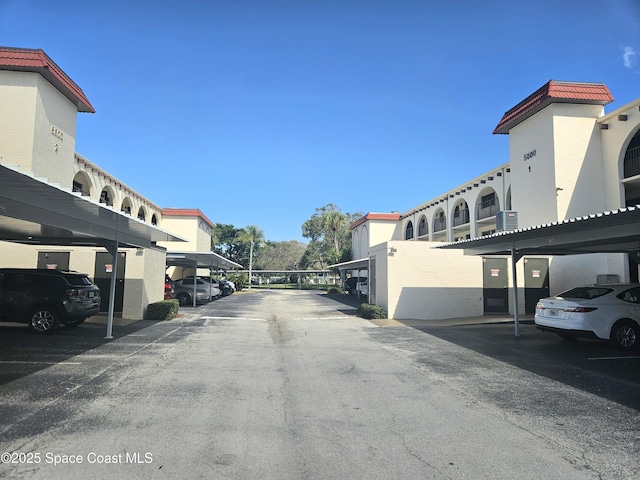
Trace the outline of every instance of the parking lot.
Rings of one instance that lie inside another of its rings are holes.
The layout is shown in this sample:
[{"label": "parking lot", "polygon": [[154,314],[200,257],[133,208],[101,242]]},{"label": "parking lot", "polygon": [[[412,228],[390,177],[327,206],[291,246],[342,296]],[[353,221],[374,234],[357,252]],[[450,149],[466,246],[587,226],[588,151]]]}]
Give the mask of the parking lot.
[{"label": "parking lot", "polygon": [[91,474],[109,478],[153,478],[160,468],[169,478],[189,469],[195,477],[246,478],[622,478],[632,478],[640,464],[637,456],[640,382],[637,355],[622,355],[602,343],[584,340],[568,343],[525,322],[516,339],[513,324],[505,318],[482,324],[387,322],[385,327],[355,317],[355,300],[300,291],[263,291],[231,296],[197,308],[181,308],[181,318],[168,322],[141,321],[114,326],[114,340],[105,340],[105,324],[88,322],[75,328],[61,327],[55,334],[39,336],[18,325],[0,325],[0,431],[2,451],[46,451],[83,455],[133,451],[150,454],[154,465],[110,468],[85,465],[39,466],[0,465],[0,477],[33,473],[32,478],[66,478]]}]

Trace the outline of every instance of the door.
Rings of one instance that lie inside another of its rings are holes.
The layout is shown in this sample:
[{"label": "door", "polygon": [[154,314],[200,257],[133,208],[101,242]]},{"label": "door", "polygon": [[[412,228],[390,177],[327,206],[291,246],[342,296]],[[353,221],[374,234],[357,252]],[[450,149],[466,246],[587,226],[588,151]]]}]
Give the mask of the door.
[{"label": "door", "polygon": [[[100,289],[101,301],[100,312],[108,312],[111,277],[113,269],[113,260],[111,254],[107,252],[96,252],[95,270],[94,281]],[[122,313],[123,309],[124,285],[126,261],[126,252],[118,252],[118,266],[116,274],[115,296],[114,305],[114,312]]]},{"label": "door", "polygon": [[69,264],[70,252],[38,252],[38,258],[37,269],[55,269],[69,271]]},{"label": "door", "polygon": [[525,272],[525,314],[534,314],[536,305],[539,299],[549,297],[549,261],[545,258],[524,258]]},{"label": "door", "polygon": [[484,314],[509,314],[508,295],[508,283],[507,260],[498,258],[483,258],[483,286]]}]

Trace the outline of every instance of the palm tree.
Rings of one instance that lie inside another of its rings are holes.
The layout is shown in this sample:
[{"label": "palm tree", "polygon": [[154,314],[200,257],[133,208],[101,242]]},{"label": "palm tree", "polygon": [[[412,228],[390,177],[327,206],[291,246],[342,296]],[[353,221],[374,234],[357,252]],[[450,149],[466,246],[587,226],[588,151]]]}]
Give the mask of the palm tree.
[{"label": "palm tree", "polygon": [[333,243],[337,257],[341,256],[340,255],[340,250],[339,237],[340,231],[344,226],[346,222],[346,218],[344,214],[338,210],[331,210],[326,212],[324,216],[324,225],[327,230],[331,232]]},{"label": "palm tree", "polygon": [[264,232],[254,225],[250,225],[239,231],[236,237],[237,241],[250,246],[249,265],[249,275],[248,288],[251,288],[253,257],[254,246],[259,247],[264,241]]}]

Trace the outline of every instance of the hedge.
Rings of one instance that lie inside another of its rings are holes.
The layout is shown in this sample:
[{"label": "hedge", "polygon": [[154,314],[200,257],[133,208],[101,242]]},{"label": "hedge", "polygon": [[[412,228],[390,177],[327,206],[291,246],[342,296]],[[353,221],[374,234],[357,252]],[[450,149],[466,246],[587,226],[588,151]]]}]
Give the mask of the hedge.
[{"label": "hedge", "polygon": [[332,285],[327,288],[327,293],[330,294],[342,294],[344,293],[342,289],[340,287]]},{"label": "hedge", "polygon": [[386,310],[382,307],[375,305],[364,303],[360,305],[357,311],[358,315],[366,319],[387,319],[387,314]]},{"label": "hedge", "polygon": [[176,317],[179,310],[179,302],[175,298],[170,300],[165,300],[149,304],[147,308],[147,313],[146,317],[150,320],[170,320]]}]

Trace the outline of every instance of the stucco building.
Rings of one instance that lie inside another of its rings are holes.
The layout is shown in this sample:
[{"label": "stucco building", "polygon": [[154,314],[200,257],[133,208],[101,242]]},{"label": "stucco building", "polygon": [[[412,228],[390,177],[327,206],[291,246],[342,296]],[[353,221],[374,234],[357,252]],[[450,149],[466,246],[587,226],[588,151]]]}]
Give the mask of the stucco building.
[{"label": "stucco building", "polygon": [[171,237],[183,240],[159,243],[149,248],[118,248],[118,263],[105,248],[77,246],[67,244],[34,246],[0,241],[0,266],[6,267],[70,269],[86,273],[101,287],[102,310],[107,311],[112,272],[116,274],[115,311],[129,319],[143,319],[148,304],[163,299],[167,251],[172,249],[206,252],[211,250],[210,235],[213,224],[199,209],[164,209],[97,165],[75,151],[77,113],[95,113],[95,110],[80,87],[42,50],[10,48],[2,47],[0,51],[0,163],[97,204],[132,218],[135,222],[176,234]]},{"label": "stucco building", "polygon": [[[404,212],[391,214],[369,213],[352,225],[353,263],[340,266],[346,270],[367,260],[371,301],[386,308],[391,318],[433,319],[511,313],[514,309],[508,272],[511,267],[509,258],[465,256],[461,251],[434,249],[443,242],[454,242],[490,235],[503,230],[536,226],[640,204],[640,99],[606,113],[604,107],[615,100],[605,84],[550,81],[504,114],[493,133],[509,135],[509,161]],[[573,256],[530,256],[517,264],[518,284],[522,286],[518,303],[521,312],[533,313],[537,299],[581,283],[594,283],[601,278],[638,282],[638,263],[628,254],[610,253]]]}]

